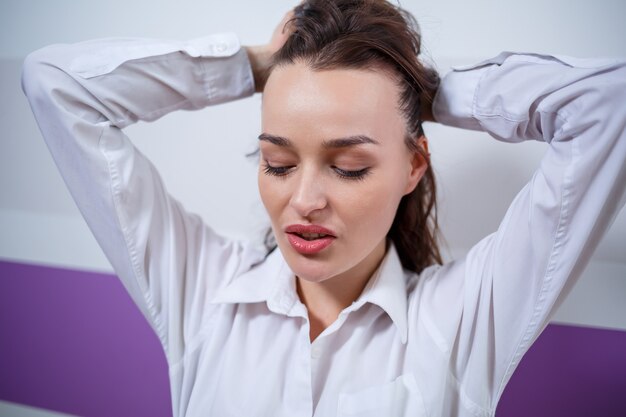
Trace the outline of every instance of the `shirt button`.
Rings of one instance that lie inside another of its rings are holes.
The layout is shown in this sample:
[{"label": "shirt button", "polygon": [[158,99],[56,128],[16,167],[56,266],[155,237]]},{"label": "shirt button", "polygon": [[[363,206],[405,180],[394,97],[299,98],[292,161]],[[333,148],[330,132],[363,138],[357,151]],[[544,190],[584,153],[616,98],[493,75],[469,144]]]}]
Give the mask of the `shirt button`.
[{"label": "shirt button", "polygon": [[311,356],[313,359],[317,359],[321,357],[322,353],[322,349],[318,346],[314,346],[311,350]]}]

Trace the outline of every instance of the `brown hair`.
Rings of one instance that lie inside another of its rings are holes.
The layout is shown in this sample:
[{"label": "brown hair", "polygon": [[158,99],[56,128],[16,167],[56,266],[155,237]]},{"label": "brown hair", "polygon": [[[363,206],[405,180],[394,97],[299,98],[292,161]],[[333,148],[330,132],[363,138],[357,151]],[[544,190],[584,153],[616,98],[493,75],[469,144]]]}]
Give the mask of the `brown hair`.
[{"label": "brown hair", "polygon": [[442,263],[437,240],[438,228],[436,213],[436,186],[429,155],[416,141],[423,135],[421,111],[422,105],[433,101],[431,96],[440,83],[436,71],[426,67],[418,60],[421,39],[416,21],[410,13],[383,0],[306,0],[294,9],[294,16],[286,25],[293,25],[291,34],[282,47],[274,54],[271,67],[302,61],[315,71],[341,68],[376,69],[387,71],[397,80],[401,93],[399,107],[407,122],[405,143],[411,151],[420,153],[429,166],[414,191],[402,198],[388,235],[395,245],[403,267],[417,273],[433,263]]}]

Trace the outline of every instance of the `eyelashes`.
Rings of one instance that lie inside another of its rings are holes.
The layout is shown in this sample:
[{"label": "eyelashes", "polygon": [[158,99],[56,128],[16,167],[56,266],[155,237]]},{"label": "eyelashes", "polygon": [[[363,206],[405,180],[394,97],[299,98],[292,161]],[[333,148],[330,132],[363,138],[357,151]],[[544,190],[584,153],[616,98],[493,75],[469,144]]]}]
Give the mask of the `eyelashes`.
[{"label": "eyelashes", "polygon": [[264,165],[264,170],[265,174],[282,177],[287,175],[289,173],[289,169],[294,168],[289,166],[281,167],[276,167],[270,166],[266,161]]},{"label": "eyelashes", "polygon": [[[368,167],[358,170],[344,170],[339,168],[333,165],[332,168],[339,178],[353,181],[358,180],[363,180],[370,172],[370,168]],[[296,166],[284,166],[276,167],[272,166],[266,161],[264,161],[263,169],[265,174],[280,177],[286,177],[291,171]]]},{"label": "eyelashes", "polygon": [[364,168],[360,170],[344,170],[337,167],[333,167],[336,173],[342,178],[352,180],[360,180],[364,179],[369,172],[369,168]]}]

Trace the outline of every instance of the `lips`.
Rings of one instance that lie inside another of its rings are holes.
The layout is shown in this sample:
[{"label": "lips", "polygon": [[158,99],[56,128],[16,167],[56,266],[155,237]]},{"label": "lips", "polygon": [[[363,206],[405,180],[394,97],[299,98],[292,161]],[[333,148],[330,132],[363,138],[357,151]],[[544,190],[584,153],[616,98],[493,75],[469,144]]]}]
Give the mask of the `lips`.
[{"label": "lips", "polygon": [[316,225],[291,225],[285,228],[285,233],[287,233],[287,238],[293,248],[299,253],[309,255],[319,253],[333,243],[336,238],[335,234],[332,230]]},{"label": "lips", "polygon": [[326,235],[336,237],[334,232],[331,230],[318,225],[300,225],[296,224],[285,227],[285,233],[291,233],[301,235],[307,234],[316,235]]}]

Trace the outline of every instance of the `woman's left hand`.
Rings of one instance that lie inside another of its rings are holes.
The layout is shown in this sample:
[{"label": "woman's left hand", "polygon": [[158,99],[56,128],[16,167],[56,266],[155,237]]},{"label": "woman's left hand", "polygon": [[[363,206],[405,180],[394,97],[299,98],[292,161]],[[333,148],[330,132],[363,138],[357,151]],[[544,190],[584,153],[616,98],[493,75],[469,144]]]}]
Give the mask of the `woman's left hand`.
[{"label": "woman's left hand", "polygon": [[274,30],[271,39],[267,44],[255,46],[247,46],[245,47],[249,57],[254,77],[256,92],[262,92],[267,79],[272,55],[278,51],[282,47],[293,30],[291,26],[287,24],[294,15],[294,10],[292,9],[285,14],[280,22]]}]

